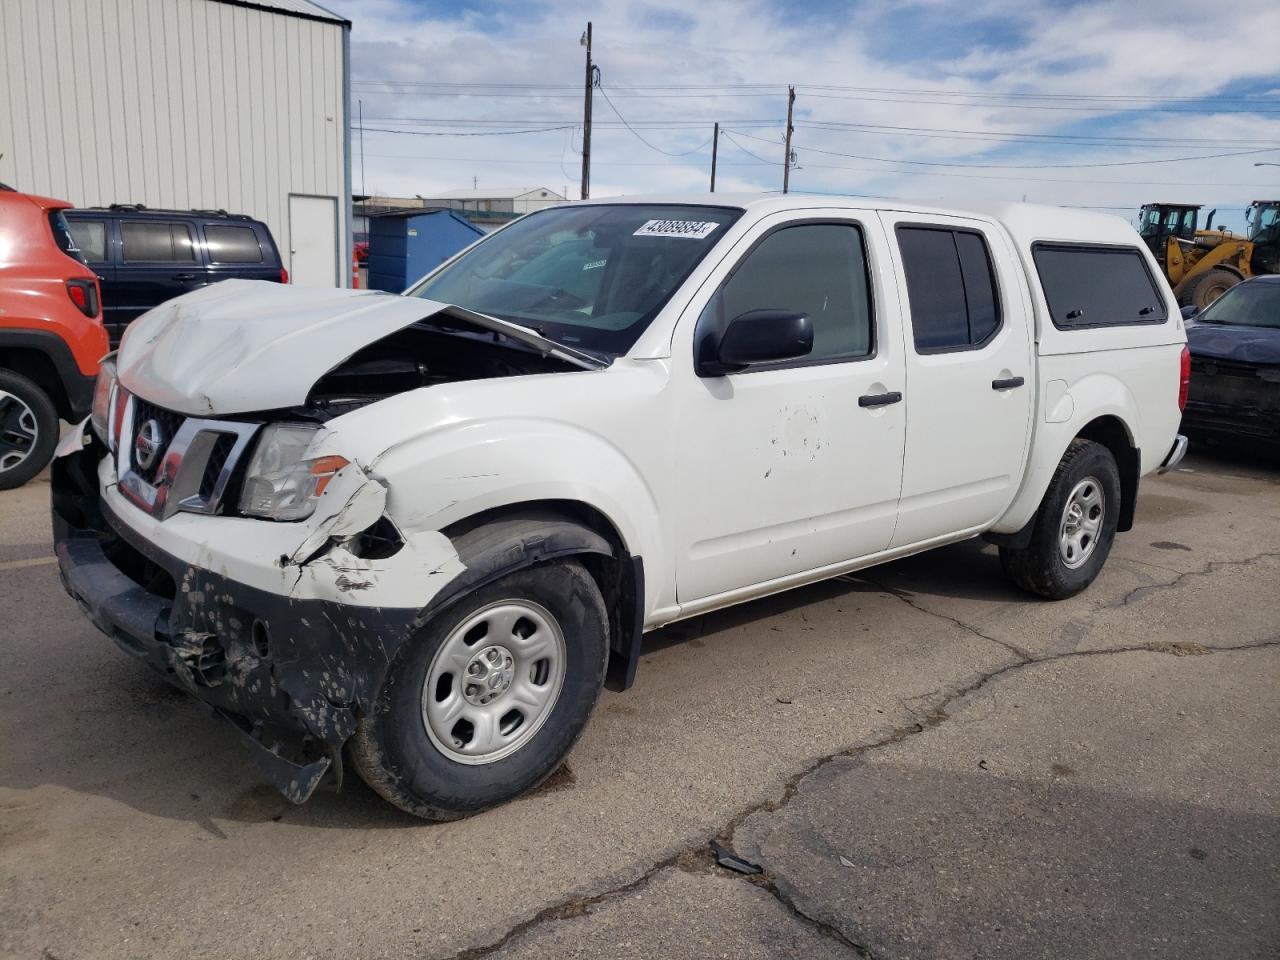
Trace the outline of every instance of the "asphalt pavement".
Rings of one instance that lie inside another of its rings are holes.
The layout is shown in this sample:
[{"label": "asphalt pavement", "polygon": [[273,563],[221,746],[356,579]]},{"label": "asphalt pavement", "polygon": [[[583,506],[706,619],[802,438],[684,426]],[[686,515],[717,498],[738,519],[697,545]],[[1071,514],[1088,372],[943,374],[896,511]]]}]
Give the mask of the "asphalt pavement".
[{"label": "asphalt pavement", "polygon": [[[1144,481],[1135,530],[1121,536],[1103,575],[1085,595],[1054,604],[1021,595],[1004,581],[994,549],[972,541],[671,627],[649,637],[633,690],[604,695],[592,724],[563,769],[535,794],[470,820],[435,826],[399,814],[356,781],[295,808],[260,782],[233,732],[121,653],[89,625],[62,591],[50,559],[45,479],[0,496],[0,957],[35,958],[478,957],[1278,957],[1280,944],[1280,467],[1246,459],[1193,455],[1178,472]],[[763,870],[753,877],[718,867],[707,846],[712,838]]]}]

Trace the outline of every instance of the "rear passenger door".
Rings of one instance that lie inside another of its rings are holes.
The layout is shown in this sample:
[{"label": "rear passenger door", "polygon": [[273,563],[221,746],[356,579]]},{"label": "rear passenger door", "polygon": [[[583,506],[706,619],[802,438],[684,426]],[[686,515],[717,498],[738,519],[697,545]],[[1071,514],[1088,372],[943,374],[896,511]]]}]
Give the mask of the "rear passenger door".
[{"label": "rear passenger door", "polygon": [[119,323],[126,324],[153,307],[205,284],[206,280],[204,267],[192,225],[187,221],[149,219],[122,219],[119,223],[121,253],[116,285],[119,302]]},{"label": "rear passenger door", "polygon": [[243,223],[206,222],[201,225],[208,264],[208,283],[230,278],[280,280],[280,267],[272,262],[271,250],[264,248],[253,226]]},{"label": "rear passenger door", "polygon": [[893,249],[906,319],[906,445],[898,522],[891,546],[899,547],[983,527],[1002,514],[1016,493],[1023,470],[1034,396],[1030,305],[1021,268],[1002,232],[988,223],[961,218],[882,213]]}]

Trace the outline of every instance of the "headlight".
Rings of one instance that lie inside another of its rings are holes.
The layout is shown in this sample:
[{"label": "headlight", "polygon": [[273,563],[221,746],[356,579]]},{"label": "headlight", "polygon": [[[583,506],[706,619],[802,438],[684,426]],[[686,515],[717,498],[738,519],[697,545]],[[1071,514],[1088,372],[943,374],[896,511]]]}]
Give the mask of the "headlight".
[{"label": "headlight", "polygon": [[336,472],[349,463],[345,458],[334,456],[305,459],[308,449],[320,428],[314,425],[290,424],[271,424],[264,429],[248,467],[239,507],[243,514],[283,521],[303,520],[313,513],[320,496]]},{"label": "headlight", "polygon": [[95,433],[103,443],[114,449],[114,434],[111,429],[116,395],[118,391],[117,365],[112,355],[101,362],[99,372],[96,380],[91,417],[91,426]]}]

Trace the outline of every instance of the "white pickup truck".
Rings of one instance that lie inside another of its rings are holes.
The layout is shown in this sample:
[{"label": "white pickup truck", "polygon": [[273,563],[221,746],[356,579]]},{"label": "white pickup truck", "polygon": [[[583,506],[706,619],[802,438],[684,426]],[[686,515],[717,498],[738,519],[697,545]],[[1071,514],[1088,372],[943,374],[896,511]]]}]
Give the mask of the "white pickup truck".
[{"label": "white pickup truck", "polygon": [[1099,574],[1117,532],[1131,528],[1140,476],[1176,463],[1186,446],[1177,432],[1190,371],[1181,316],[1158,266],[1131,227],[1112,216],[1017,204],[970,212],[828,198],[709,195],[576,203],[534,213],[477,242],[401,296],[229,280],[166,303],[135,322],[99,381],[94,416],[55,461],[52,514],[64,584],[99,628],[237,726],[272,782],[298,803],[347,762],[392,804],[428,819],[480,812],[537,784],[559,765],[585,726],[602,686],[623,690],[633,681],[643,633],[680,619],[981,534],[998,545],[1005,570],[1020,587],[1052,599],[1080,592]]}]

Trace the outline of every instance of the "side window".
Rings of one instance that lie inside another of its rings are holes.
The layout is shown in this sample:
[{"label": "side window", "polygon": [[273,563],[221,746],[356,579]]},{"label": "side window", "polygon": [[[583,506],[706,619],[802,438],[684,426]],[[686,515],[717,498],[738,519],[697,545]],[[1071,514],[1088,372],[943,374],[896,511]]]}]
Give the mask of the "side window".
[{"label": "side window", "polygon": [[191,231],[187,224],[179,222],[145,221],[125,221],[120,224],[123,261],[128,262],[192,262],[196,259]]},{"label": "side window", "polygon": [[1033,255],[1052,321],[1060,329],[1086,328],[1162,322],[1168,317],[1165,302],[1139,249],[1130,247],[1107,247],[1060,244],[1034,244]]},{"label": "side window", "polygon": [[99,262],[108,260],[106,222],[99,220],[68,219],[68,225],[71,235],[85,260],[89,262]]},{"label": "side window", "polygon": [[726,323],[744,312],[762,309],[778,309],[808,314],[814,330],[813,352],[802,362],[856,359],[870,355],[873,348],[873,314],[862,230],[854,224],[814,223],[782,228],[767,236],[740,262],[708,306],[709,311],[720,311],[719,322]]},{"label": "side window", "polygon": [[980,233],[943,227],[899,226],[896,231],[905,271],[913,335],[917,352],[945,352],[981,346],[993,336],[1001,324],[1000,305],[987,243]]},{"label": "side window", "polygon": [[206,243],[210,256],[210,261],[214,263],[262,263],[263,255],[254,230],[250,227],[206,224],[204,228]]}]

